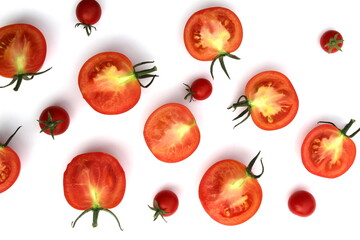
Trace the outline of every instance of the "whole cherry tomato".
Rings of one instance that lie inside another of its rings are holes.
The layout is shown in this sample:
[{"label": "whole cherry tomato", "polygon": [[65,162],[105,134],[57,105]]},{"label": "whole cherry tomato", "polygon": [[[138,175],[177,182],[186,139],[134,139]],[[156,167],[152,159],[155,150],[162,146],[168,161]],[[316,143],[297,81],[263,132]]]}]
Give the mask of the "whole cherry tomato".
[{"label": "whole cherry tomato", "polygon": [[344,42],[342,35],[337,31],[335,30],[329,30],[324,33],[323,34],[320,39],[320,44],[323,50],[327,52],[328,53],[334,53],[338,51],[342,51],[343,42]]},{"label": "whole cherry tomato", "polygon": [[288,201],[288,206],[290,211],[294,214],[303,217],[305,217],[309,216],[314,212],[316,207],[316,203],[315,199],[312,194],[308,192],[303,190],[299,190],[291,194],[291,195]]},{"label": "whole cherry tomato", "polygon": [[174,214],[178,208],[179,202],[177,195],[172,191],[170,190],[162,190],[155,195],[153,202],[153,207],[148,206],[151,210],[155,211],[154,217],[154,221],[160,216],[162,217],[165,222],[166,222],[165,218]]},{"label": "whole cherry tomato", "polygon": [[81,0],[78,4],[76,10],[76,15],[78,19],[80,22],[75,25],[76,27],[81,26],[85,29],[88,36],[90,36],[93,29],[97,30],[96,29],[93,25],[99,21],[102,12],[100,4],[95,0]]},{"label": "whole cherry tomato", "polygon": [[65,109],[59,106],[50,106],[43,110],[41,114],[40,115],[38,122],[41,129],[41,132],[45,132],[47,134],[51,135],[54,140],[54,135],[59,135],[65,132],[68,128],[70,123],[70,119],[69,115]]},{"label": "whole cherry tomato", "polygon": [[194,100],[202,100],[206,99],[211,95],[212,91],[212,85],[210,81],[206,79],[202,78],[198,78],[200,79],[196,79],[190,86],[186,84],[184,84],[188,93],[187,94],[184,98],[185,100],[190,97],[190,102]]}]

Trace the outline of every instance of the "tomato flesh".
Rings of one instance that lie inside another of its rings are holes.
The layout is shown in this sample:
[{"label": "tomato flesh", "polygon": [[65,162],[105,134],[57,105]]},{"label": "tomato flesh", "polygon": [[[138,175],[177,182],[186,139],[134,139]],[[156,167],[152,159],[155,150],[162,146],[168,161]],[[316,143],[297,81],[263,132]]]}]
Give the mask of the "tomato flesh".
[{"label": "tomato flesh", "polygon": [[265,130],[274,130],[279,129],[289,124],[294,118],[298,110],[298,98],[296,92],[288,78],[280,72],[272,71],[265,71],[254,76],[247,84],[245,90],[245,95],[247,96],[251,109],[251,116],[255,124],[259,127]]},{"label": "tomato flesh", "polygon": [[260,185],[256,179],[249,176],[246,170],[246,166],[235,160],[229,159],[225,159],[214,164],[206,171],[201,180],[199,187],[199,198],[204,209],[212,219],[220,223],[226,225],[238,225],[248,220],[256,213],[260,206],[262,199],[262,190]]},{"label": "tomato flesh", "polygon": [[352,165],[355,159],[356,153],[356,147],[354,142],[349,138],[342,134],[340,130],[331,124],[323,124],[314,128],[308,133],[303,142],[301,152],[303,164],[308,171],[316,175],[329,178],[335,178],[340,176],[346,172]]},{"label": "tomato flesh", "polygon": [[115,52],[104,52],[96,55],[87,60],[81,69],[79,74],[78,81],[79,87],[83,97],[94,110],[103,114],[119,114],[127,111],[136,105],[140,98],[141,92],[141,87],[134,73],[131,61],[123,54]]},{"label": "tomato flesh", "polygon": [[200,132],[194,117],[189,109],[182,104],[172,103],[168,103],[155,110],[148,118],[144,127],[144,137],[147,145],[156,158],[162,161],[170,163],[178,162],[183,160],[190,156],[195,151],[199,144],[200,140]]},{"label": "tomato flesh", "polygon": [[66,199],[73,208],[80,210],[84,210],[100,208],[108,209],[116,207],[122,200],[125,192],[126,180],[124,171],[119,162],[112,156],[108,154],[100,152],[95,152],[77,155],[68,165],[64,174],[63,186]]},{"label": "tomato flesh", "polygon": [[11,148],[7,147],[1,147],[0,145],[0,194],[8,189],[14,184],[18,177],[20,172],[21,165],[20,160],[17,154]]},{"label": "tomato flesh", "polygon": [[43,34],[38,29],[31,25],[27,24],[13,24],[0,28],[0,75],[7,78],[13,78],[14,75],[26,73],[35,73],[39,71],[45,61],[46,53],[46,42]]},{"label": "tomato flesh", "polygon": [[241,43],[243,34],[241,22],[234,12],[228,9],[220,7],[213,7],[211,8],[206,8],[194,13],[188,20],[185,26],[184,33],[184,39],[185,45],[190,55],[199,60],[204,61],[210,61],[223,53],[230,53],[238,49]]}]

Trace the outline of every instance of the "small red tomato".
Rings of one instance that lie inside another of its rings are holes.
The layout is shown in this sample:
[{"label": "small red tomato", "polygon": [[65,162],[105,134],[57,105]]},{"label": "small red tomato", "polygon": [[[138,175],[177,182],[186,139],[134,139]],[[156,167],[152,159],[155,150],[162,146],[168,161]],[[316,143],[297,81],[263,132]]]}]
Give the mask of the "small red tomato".
[{"label": "small red tomato", "polygon": [[88,36],[90,36],[93,27],[96,31],[96,28],[92,25],[98,22],[100,18],[102,13],[100,4],[97,1],[93,0],[83,0],[78,3],[76,10],[76,15],[78,19],[81,22],[74,25],[77,27],[81,25],[86,31]]},{"label": "small red tomato", "polygon": [[166,223],[166,221],[164,217],[166,217],[170,216],[175,213],[178,208],[179,201],[177,196],[173,191],[167,190],[162,190],[155,195],[153,202],[153,207],[148,206],[151,210],[155,211],[154,218],[154,222],[160,215]]},{"label": "small red tomato", "polygon": [[304,190],[300,190],[295,192],[293,192],[288,201],[288,206],[291,212],[296,215],[303,217],[306,217],[311,215],[314,211],[316,207],[316,203],[315,199],[312,194]]},{"label": "small red tomato", "polygon": [[41,132],[44,132],[52,136],[53,140],[54,139],[54,135],[58,135],[64,133],[68,128],[70,122],[70,118],[66,110],[61,107],[57,106],[51,106],[45,109],[44,109],[40,115],[38,122],[41,129]]},{"label": "small red tomato", "polygon": [[184,84],[186,87],[187,92],[188,92],[184,99],[186,100],[186,99],[190,97],[190,102],[194,100],[194,99],[198,100],[202,100],[206,99],[211,95],[212,91],[212,85],[210,81],[206,79],[202,78],[199,78],[192,83],[191,86]]},{"label": "small red tomato", "polygon": [[338,51],[342,51],[341,47],[343,46],[343,40],[344,42],[342,35],[337,31],[333,30],[329,30],[324,33],[323,34],[320,39],[320,43],[323,50],[329,53],[334,53]]},{"label": "small red tomato", "polygon": [[16,131],[12,134],[4,144],[0,144],[0,194],[8,189],[14,184],[18,177],[20,172],[21,167],[21,163],[19,158],[16,152],[11,149],[8,145],[17,132],[20,128],[19,126]]}]

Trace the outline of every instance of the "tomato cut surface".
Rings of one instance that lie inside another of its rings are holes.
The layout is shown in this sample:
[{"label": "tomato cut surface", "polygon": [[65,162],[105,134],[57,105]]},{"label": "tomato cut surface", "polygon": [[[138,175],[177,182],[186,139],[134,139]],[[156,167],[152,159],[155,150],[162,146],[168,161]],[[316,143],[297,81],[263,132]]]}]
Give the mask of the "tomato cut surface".
[{"label": "tomato cut surface", "polygon": [[162,161],[170,163],[178,162],[183,160],[190,156],[195,151],[199,144],[200,140],[200,132],[195,119],[190,110],[182,104],[174,103],[168,103],[155,110],[148,118],[145,124],[143,133],[147,145],[156,158]]},{"label": "tomato cut surface", "polygon": [[[79,72],[78,80],[78,84],[83,97],[92,108],[98,112],[104,114],[118,114],[126,112],[135,106],[139,100],[141,95],[141,87],[148,87],[157,75],[150,74],[158,69],[155,66],[149,69],[138,71],[135,70],[135,66],[139,66],[144,64],[151,63],[150,61],[137,64],[133,66],[130,60],[123,54],[115,52],[103,52],[98,54],[97,54],[86,61]],[[141,84],[139,80],[145,78],[152,78],[149,84],[145,85]]]},{"label": "tomato cut surface", "polygon": [[233,159],[225,159],[214,164],[206,171],[201,180],[199,187],[199,198],[204,209],[213,220],[225,225],[238,225],[248,220],[256,213],[260,206],[262,199],[262,190],[260,185],[256,179],[250,175],[245,165]]},{"label": "tomato cut surface", "polygon": [[301,148],[302,161],[306,169],[310,172],[318,176],[329,178],[335,178],[344,174],[352,165],[355,159],[356,153],[356,146],[352,139],[345,134],[335,126],[331,124],[323,124],[314,128],[306,135]]},{"label": "tomato cut surface", "polygon": [[72,160],[68,165],[64,174],[64,192],[66,199],[71,206],[79,210],[86,210],[92,208],[105,208],[107,209],[116,207],[121,201],[125,192],[126,180],[124,171],[117,159],[108,154],[99,152],[81,154],[72,159]]},{"label": "tomato cut surface", "polygon": [[235,120],[247,114],[247,116],[251,115],[254,123],[260,128],[266,130],[274,130],[282,128],[289,124],[295,117],[297,113],[299,105],[299,101],[295,90],[289,79],[282,73],[275,71],[264,71],[251,78],[247,84],[245,90],[245,94],[240,97],[237,103],[235,103],[229,108],[247,107]]},{"label": "tomato cut surface", "polygon": [[13,137],[20,128],[20,126],[9,138],[4,144],[0,144],[0,193],[1,193],[9,189],[16,181],[19,175],[21,167],[21,164],[20,159],[16,152],[11,149],[8,145]]},{"label": "tomato cut surface", "polygon": [[0,28],[0,75],[7,78],[13,78],[14,75],[28,73],[35,73],[39,71],[45,61],[46,53],[46,42],[44,36],[38,29],[31,25],[27,24],[14,24]]},{"label": "tomato cut surface", "polygon": [[243,34],[241,22],[234,12],[226,8],[218,7],[209,8],[203,9],[194,13],[188,20],[185,26],[184,33],[184,39],[185,45],[190,55],[199,60],[204,61],[211,61],[223,52],[230,53],[238,49],[242,41]]}]

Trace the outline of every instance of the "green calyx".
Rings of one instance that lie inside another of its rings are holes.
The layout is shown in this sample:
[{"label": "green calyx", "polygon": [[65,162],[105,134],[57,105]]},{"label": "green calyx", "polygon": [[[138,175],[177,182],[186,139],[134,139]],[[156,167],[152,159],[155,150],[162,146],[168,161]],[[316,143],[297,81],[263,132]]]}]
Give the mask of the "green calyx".
[{"label": "green calyx", "polygon": [[155,219],[156,221],[159,216],[161,216],[164,221],[167,222],[164,217],[164,214],[169,214],[169,213],[160,208],[157,201],[155,199],[154,202],[154,207],[150,207],[148,204],[148,206],[151,210],[155,211],[155,213],[153,217],[155,222]]},{"label": "green calyx", "polygon": [[52,115],[48,111],[47,117],[48,117],[47,121],[42,121],[38,120],[38,122],[45,125],[45,127],[41,129],[40,133],[45,132],[43,131],[49,130],[52,137],[54,140],[55,131],[57,131],[57,125],[64,121],[64,120],[53,121]]},{"label": "green calyx", "polygon": [[185,95],[184,99],[187,100],[190,96],[190,98],[189,102],[194,101],[195,101],[194,97],[192,96],[196,93],[192,91],[191,87],[187,84],[184,83],[184,84],[186,87],[186,91],[189,92]]},{"label": "green calyx", "polygon": [[337,40],[337,38],[339,34],[335,34],[333,38],[330,38],[329,43],[328,43],[323,47],[329,47],[328,53],[331,53],[334,48],[335,48],[340,51],[342,51],[341,47],[339,45],[341,42],[342,44],[344,40]]},{"label": "green calyx", "polygon": [[264,171],[264,166],[262,161],[262,157],[260,160],[262,167],[262,172],[258,175],[254,175],[252,172],[253,165],[254,165],[257,159],[260,154],[261,151],[259,151],[257,155],[252,159],[246,169],[246,171],[248,175],[249,176],[255,179],[259,178],[263,175]]},{"label": "green calyx", "polygon": [[9,86],[15,83],[16,83],[14,88],[13,90],[17,92],[23,80],[27,80],[25,81],[31,80],[35,77],[34,76],[42,74],[50,70],[52,68],[48,68],[47,70],[41,72],[33,73],[23,73],[14,75],[13,78],[9,84],[2,86],[0,86],[0,88],[4,88]]},{"label": "green calyx", "polygon": [[221,67],[229,79],[230,79],[230,77],[225,66],[224,59],[224,57],[229,57],[233,59],[240,60],[240,58],[232,54],[226,52],[222,52],[224,53],[220,53],[216,58],[215,57],[211,63],[210,68],[210,72],[213,79],[214,79],[213,70],[214,62],[215,64],[216,60],[219,60]]},{"label": "green calyx", "polygon": [[87,36],[90,36],[92,32],[92,28],[93,29],[97,30],[96,27],[93,26],[88,24],[80,23],[78,23],[74,26],[77,27],[81,26],[84,27],[82,28],[86,30]]},{"label": "green calyx", "polygon": [[82,212],[71,224],[72,227],[74,228],[77,222],[82,216],[91,211],[93,212],[93,220],[92,225],[94,228],[98,226],[98,219],[99,213],[100,211],[104,211],[109,213],[115,218],[120,229],[121,230],[123,231],[123,229],[122,229],[119,221],[117,217],[113,212],[108,209],[100,208],[91,208]]},{"label": "green calyx", "polygon": [[319,121],[318,124],[322,123],[323,124],[330,124],[336,127],[341,133],[343,135],[346,137],[351,138],[355,136],[360,130],[360,128],[356,130],[356,131],[349,135],[347,133],[348,131],[355,121],[354,119],[351,119],[348,124],[347,123],[343,129],[339,129],[334,123],[326,121]]},{"label": "green calyx", "polygon": [[21,127],[20,125],[16,130],[7,140],[4,144],[0,144],[0,148],[2,148],[7,147],[9,143],[10,143],[12,139],[16,134]]},{"label": "green calyx", "polygon": [[243,117],[245,118],[241,120],[241,121],[234,126],[234,128],[241,124],[242,123],[246,120],[248,119],[251,114],[251,105],[248,99],[245,95],[241,95],[243,96],[240,96],[236,103],[233,104],[229,107],[226,109],[232,109],[232,107],[234,112],[238,107],[245,107],[245,108],[238,116],[233,119],[233,121],[237,120]]},{"label": "green calyx", "polygon": [[[141,87],[146,88],[150,86],[156,77],[158,77],[159,76],[155,74],[151,74],[156,71],[157,71],[157,67],[155,66],[149,69],[146,69],[138,71],[137,72],[136,68],[143,65],[151,63],[154,63],[154,61],[146,61],[137,64],[133,66],[133,73],[136,78],[141,86]],[[148,84],[144,85],[140,80],[145,79],[147,78],[151,78],[150,82]]]}]

